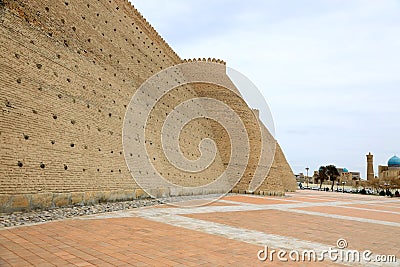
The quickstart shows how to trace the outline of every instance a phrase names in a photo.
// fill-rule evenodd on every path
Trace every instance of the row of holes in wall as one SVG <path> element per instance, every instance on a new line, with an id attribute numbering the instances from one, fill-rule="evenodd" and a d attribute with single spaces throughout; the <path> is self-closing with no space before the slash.
<path id="1" fill-rule="evenodd" d="M 23 134 L 23 136 L 25 140 L 29 140 L 30 136 L 26 134 Z M 70 143 L 69 147 L 70 146 L 72 148 L 76 147 L 76 144 L 74 143 Z M 56 143 L 56 141 L 54 140 L 50 140 L 50 143 L 53 145 L 57 144 Z M 103 150 L 100 148 L 96 148 L 97 151 L 101 152 Z M 88 146 L 86 145 L 83 146 L 84 149 L 88 149 Z M 114 154 L 114 150 L 111 150 L 110 153 L 113 154 Z M 119 151 L 119 154 L 122 155 L 122 151 Z"/>
<path id="2" fill-rule="evenodd" d="M 38 69 L 42 69 L 43 65 L 39 63 L 36 64 L 36 65 Z M 22 82 L 22 78 L 17 78 L 16 82 L 19 84 L 23 83 Z M 71 83 L 72 82 L 71 78 L 66 78 L 67 83 Z M 20 55 L 17 53 L 15 53 L 15 57 L 18 59 L 20 59 Z M 61 93 L 57 94 L 57 97 L 61 99 L 63 97 Z M 97 94 L 96 90 L 92 90 L 93 94 L 95 95 Z M 87 107 L 90 108 L 90 104 L 88 103 L 86 103 Z M 54 72 L 54 74 L 57 78 L 58 76 L 58 74 Z M 86 86 L 85 85 L 81 86 L 86 90 Z M 72 99 L 73 103 L 77 102 L 75 100 L 75 99 Z M 116 102 L 115 100 L 111 100 L 113 101 L 113 104 L 117 103 Z M 116 75 L 118 74 L 114 73 L 114 77 L 118 76 Z M 103 80 L 100 77 L 99 76 L 99 81 Z M 112 84 L 109 84 L 109 87 L 112 87 Z M 106 95 L 103 95 L 103 98 L 106 98 Z M 124 104 L 123 107 L 126 108 L 126 104 Z M 40 86 L 39 90 L 42 91 L 42 89 Z M 119 93 L 121 90 L 122 89 L 118 89 Z M 122 80 L 125 82 L 125 79 Z"/>
<path id="3" fill-rule="evenodd" d="M 59 118 L 57 114 L 52 114 L 53 119 L 56 120 Z M 62 99 L 63 97 L 63 95 L 59 93 L 57 94 L 57 98 Z M 69 121 L 74 125 L 77 123 L 76 120 L 72 119 Z M 21 78 L 17 78 L 17 83 L 22 83 L 22 79 Z M 9 106 L 13 106 L 12 105 L 10 101 L 5 101 L 8 103 L 5 105 Z M 32 112 L 35 114 L 38 114 L 37 110 L 33 109 L 32 108 Z M 89 103 L 85 103 L 86 107 L 89 108 L 91 107 Z M 110 118 L 112 117 L 112 113 L 108 113 L 108 117 Z M 41 87 L 38 88 L 39 91 L 43 91 L 43 88 Z M 120 117 L 119 115 L 118 118 L 121 122 L 122 118 L 121 115 Z M 74 99 L 71 100 L 73 101 L 71 102 L 76 103 L 76 100 Z M 100 113 L 103 111 L 99 108 L 98 111 Z M 114 133 L 111 131 L 109 131 L 110 135 L 111 135 Z M 114 105 L 116 102 L 114 99 L 113 101 Z M 126 104 L 124 104 L 123 107 L 126 108 Z M 87 126 L 90 130 L 90 126 L 88 125 Z M 98 128 L 99 131 L 101 131 L 101 128 Z M 96 93 L 93 89 L 94 94 L 96 94 Z M 105 98 L 106 98 L 105 94 L 104 97 Z M 84 88 L 86 87 L 84 86 L 83 86 Z"/>
<path id="4" fill-rule="evenodd" d="M 53 119 L 57 119 L 58 117 L 57 115 L 53 114 Z M 73 124 L 73 126 L 76 122 L 75 120 L 71 120 L 71 124 Z M 62 95 L 60 94 L 58 94 L 58 98 L 62 99 Z M 21 80 L 19 77 L 17 80 L 18 84 L 19 82 L 20 84 Z M 37 111 L 33 110 L 33 113 L 37 114 Z M 107 115 L 110 117 L 113 115 L 110 113 Z M 112 133 L 114 132 L 110 131 L 110 135 L 114 134 Z M 198 125 L 201 125 L 199 124 L 201 123 L 197 122 Z M 124 108 L 126 108 L 126 105 L 124 105 Z M 121 120 L 121 117 L 118 118 Z M 27 136 L 24 137 L 27 139 Z M 101 112 L 100 108 L 99 111 L 100 112 Z M 164 105 L 166 104 L 164 103 L 163 103 Z M 170 106 L 168 105 L 167 105 L 168 107 Z M 168 115 L 168 113 L 165 114 Z M 207 135 L 210 136 L 210 134 Z M 100 127 L 99 130 L 100 132 Z M 199 112 L 198 114 L 200 114 Z M 89 106 L 88 107 L 89 109 Z M 151 116 L 150 117 L 151 119 Z M 158 122 L 158 119 L 157 120 Z"/>
<path id="5" fill-rule="evenodd" d="M 38 63 L 37 62 L 36 66 L 39 70 L 40 69 L 44 66 L 42 64 Z M 18 78 L 17 81 L 19 83 L 21 83 L 21 78 Z M 15 54 L 16 58 L 20 58 L 19 54 Z M 66 81 L 71 82 L 71 79 L 69 78 L 66 79 L 68 80 Z M 101 77 L 98 77 L 99 81 L 103 80 L 101 78 Z M 57 57 L 59 58 L 61 57 L 58 53 Z M 114 74 L 115 78 L 117 75 L 115 72 Z M 57 76 L 58 77 L 57 73 L 53 73 Z M 113 84 L 109 84 L 110 88 L 112 85 Z M 87 103 L 88 108 L 90 107 L 89 103 L 88 105 Z M 125 79 L 123 79 L 123 82 L 125 82 Z M 121 89 L 118 89 L 118 91 L 121 91 Z M 132 59 L 135 57 L 131 56 Z M 140 63 L 139 59 L 138 62 Z M 107 70 L 106 68 L 103 69 Z M 146 55 L 145 55 L 146 57 L 148 56 Z M 126 105 L 123 106 L 126 107 Z M 105 94 L 104 97 L 105 99 Z M 111 55 L 110 56 L 111 58 Z M 128 69 L 129 71 L 129 68 Z M 121 121 L 121 118 L 120 119 Z"/>
<path id="6" fill-rule="evenodd" d="M 38 165 L 41 169 L 45 169 L 46 167 L 46 165 L 42 162 Z M 18 167 L 22 168 L 24 165 L 22 161 L 18 161 L 17 164 Z M 68 165 L 64 164 L 63 167 L 64 170 L 68 170 Z M 88 169 L 83 168 L 82 171 L 84 172 Z M 121 169 L 119 169 L 118 172 L 121 173 L 122 173 Z M 102 170 L 98 169 L 97 168 L 97 172 L 99 172 Z M 110 172 L 114 172 L 114 170 L 110 170 Z"/>
<path id="7" fill-rule="evenodd" d="M 17 83 L 21 83 L 23 79 L 19 78 L 17 79 Z M 57 96 L 59 99 L 63 98 L 62 94 L 57 94 Z M 57 119 L 59 117 L 55 114 L 53 114 L 53 119 Z M 73 126 L 76 122 L 75 120 L 71 120 L 71 124 L 73 124 Z M 112 118 L 112 113 L 108 113 L 108 117 Z M 90 108 L 90 104 L 87 103 L 85 107 Z M 164 102 L 162 104 L 168 107 L 171 107 L 167 104 L 164 103 Z M 32 109 L 33 113 L 37 114 L 37 111 Z M 75 99 L 72 99 L 73 104 L 74 103 L 76 102 Z M 197 115 L 201 115 L 201 113 L 197 111 Z M 101 108 L 97 110 L 100 112 L 102 112 Z M 119 116 L 119 120 L 122 120 L 121 116 Z M 126 108 L 126 104 L 124 104 L 123 107 Z M 42 91 L 42 89 L 40 86 L 39 90 Z M 113 100 L 114 105 L 115 104 L 115 100 Z M 84 89 L 87 87 L 83 86 Z M 166 113 L 166 117 L 168 114 L 169 113 Z M 68 79 L 67 79 L 68 83 L 69 82 Z M 94 94 L 96 94 L 94 90 Z M 185 93 L 184 96 L 185 97 L 186 97 Z M 179 113 L 181 112 L 175 111 Z M 150 96 L 149 93 L 148 96 Z M 105 94 L 104 97 L 106 97 Z M 191 100 L 192 102 L 194 101 L 192 100 Z M 109 133 L 112 134 L 112 132 Z M 158 123 L 158 118 L 157 121 Z"/>
<path id="8" fill-rule="evenodd" d="M 38 63 L 36 65 L 38 69 L 40 69 L 44 66 L 42 64 Z M 17 79 L 17 83 L 21 83 L 23 79 L 19 78 Z M 15 57 L 19 59 L 20 57 L 20 55 L 16 53 L 15 52 Z M 70 78 L 69 78 L 66 79 L 70 84 L 71 80 Z M 60 94 L 58 94 L 58 97 L 60 98 L 63 96 Z M 102 80 L 100 76 L 99 78 L 98 78 L 100 82 Z M 87 104 L 88 109 L 90 106 L 90 104 Z M 115 78 L 117 75 L 115 72 L 114 74 Z M 93 90 L 93 93 L 96 94 L 95 90 Z M 110 87 L 112 87 L 112 84 L 109 84 Z M 54 74 L 58 77 L 58 76 L 55 72 Z M 118 91 L 121 91 L 121 89 L 118 89 Z M 73 102 L 75 102 L 75 99 L 73 99 Z M 126 108 L 126 105 L 124 105 L 124 108 Z M 105 94 L 103 97 L 106 98 Z M 82 87 L 85 89 L 85 86 Z M 112 101 L 115 103 L 115 100 Z M 58 55 L 57 55 L 58 57 L 60 56 Z M 173 77 L 172 74 L 171 77 Z M 124 82 L 126 81 L 124 80 L 123 80 Z M 176 78 L 175 80 L 177 80 Z"/>
<path id="9" fill-rule="evenodd" d="M 155 50 L 152 51 L 152 53 L 157 53 L 157 57 L 160 57 L 160 53 L 161 54 L 163 58 L 166 58 L 166 55 L 161 52 L 163 51 L 155 51 L 158 50 L 158 47 L 155 47 Z M 146 45 L 146 41 L 142 41 L 145 48 L 149 49 L 151 44 L 152 47 L 155 43 L 150 41 L 150 45 Z M 129 43 L 133 47 L 136 45 L 127 38 L 125 38 L 125 41 Z M 65 38 L 64 43 L 67 47 L 69 47 L 69 42 Z M 77 28 L 73 25 L 71 28 L 73 32 L 76 32 Z M 89 43 L 93 40 L 91 38 L 87 38 L 87 42 Z M 65 24 L 65 19 L 61 19 L 61 23 Z M 118 31 L 115 27 L 113 30 L 114 33 Z M 49 12 L 49 10 L 48 6 L 44 9 Z M 96 13 L 96 16 L 98 17 L 101 15 L 98 13 Z M 51 33 L 49 33 L 49 36 L 51 37 L 54 35 Z M 141 49 L 139 48 L 138 47 L 138 51 L 142 53 Z M 82 16 L 82 19 L 86 20 L 86 17 Z M 135 35 L 137 33 L 134 31 L 131 32 Z M 103 48 L 98 49 L 102 52 L 103 52 Z M 144 33 L 141 31 L 138 32 L 143 35 Z M 105 37 L 105 33 L 102 33 L 102 36 Z M 148 54 L 144 54 L 145 57 L 148 57 Z M 150 70 L 151 73 L 154 73 L 154 70 Z M 105 24 L 109 23 L 107 22 L 109 21 L 105 20 Z M 166 61 L 162 58 L 162 63 Z M 139 29 L 136 25 L 136 30 L 140 30 Z M 111 44 L 113 41 L 111 38 L 110 40 Z M 110 59 L 112 56 L 110 53 L 109 55 Z M 117 61 L 118 65 L 120 62 L 118 59 Z M 140 40 L 140 36 L 138 36 L 138 40 Z M 77 52 L 79 53 L 82 51 L 78 50 Z M 159 69 L 163 69 L 162 65 Z M 96 28 L 96 25 L 93 25 L 94 28 Z M 84 50 L 85 54 L 86 53 L 88 51 Z M 135 57 L 131 56 L 132 60 L 133 59 Z M 132 23 L 132 26 L 134 26 L 134 23 Z M 148 40 L 148 37 L 146 37 L 146 40 Z M 150 59 L 151 62 L 154 59 Z M 92 63 L 95 63 L 94 59 Z M 139 62 L 140 64 L 140 60 L 136 60 Z M 155 61 L 155 65 L 159 65 L 156 63 Z M 145 69 L 148 66 L 144 66 Z M 120 46 L 120 50 L 122 49 Z M 120 22 L 122 22 L 121 19 Z M 129 72 L 129 67 L 128 70 Z"/>

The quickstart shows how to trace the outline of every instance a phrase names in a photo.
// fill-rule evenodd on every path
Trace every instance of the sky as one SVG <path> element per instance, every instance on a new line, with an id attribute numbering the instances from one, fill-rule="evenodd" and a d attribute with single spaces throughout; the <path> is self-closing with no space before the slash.
<path id="1" fill-rule="evenodd" d="M 294 173 L 305 172 L 305 167 L 310 167 L 310 174 L 322 165 L 333 164 L 339 167 L 345 167 L 351 171 L 361 171 L 362 178 L 366 178 L 366 153 L 374 154 L 375 172 L 377 176 L 378 165 L 386 165 L 389 158 L 400 154 L 400 0 L 246 0 L 131 0 L 133 4 L 182 58 L 216 57 L 227 62 L 227 66 L 241 72 L 255 84 L 264 97 L 271 110 L 275 125 L 275 136 L 280 144 Z"/>

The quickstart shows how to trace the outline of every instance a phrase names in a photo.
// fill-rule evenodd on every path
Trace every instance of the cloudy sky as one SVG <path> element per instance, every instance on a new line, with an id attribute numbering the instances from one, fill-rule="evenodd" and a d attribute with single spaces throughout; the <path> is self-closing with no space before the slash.
<path id="1" fill-rule="evenodd" d="M 378 164 L 385 165 L 388 159 L 395 154 L 400 155 L 400 0 L 262 0 L 132 0 L 133 4 L 148 20 L 182 58 L 214 57 L 225 60 L 228 66 L 244 74 L 258 87 L 271 109 L 275 123 L 276 135 L 294 172 L 305 172 L 305 166 L 315 171 L 320 165 L 333 164 L 339 167 L 345 167 L 352 171 L 360 171 L 365 178 L 366 168 L 366 155 L 370 150 L 375 156 L 375 173 Z"/>

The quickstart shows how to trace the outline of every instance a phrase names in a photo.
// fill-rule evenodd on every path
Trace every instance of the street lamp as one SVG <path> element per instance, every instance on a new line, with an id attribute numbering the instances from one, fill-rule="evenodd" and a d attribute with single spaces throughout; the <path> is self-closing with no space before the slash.
<path id="1" fill-rule="evenodd" d="M 342 184 L 342 191 L 344 194 L 344 186 L 346 183 L 346 181 L 343 181 Z"/>
<path id="2" fill-rule="evenodd" d="M 336 182 L 337 188 L 337 192 L 340 192 L 338 190 L 339 182 Z M 334 182 L 333 181 L 333 183 L 334 183 Z"/>
<path id="3" fill-rule="evenodd" d="M 307 181 L 307 189 L 309 186 L 309 182 L 308 175 L 309 167 L 307 167 L 305 168 L 307 173 L 306 177 Z"/>

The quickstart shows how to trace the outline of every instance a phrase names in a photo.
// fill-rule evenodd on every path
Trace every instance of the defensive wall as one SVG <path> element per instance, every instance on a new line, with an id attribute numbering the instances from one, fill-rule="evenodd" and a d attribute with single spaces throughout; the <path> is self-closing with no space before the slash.
<path id="1" fill-rule="evenodd" d="M 121 0 L 104 1 L 86 0 L 44 1 L 6 0 L 0 2 L 0 92 L 0 136 L 1 142 L 0 175 L 0 211 L 5 212 L 62 206 L 96 203 L 100 201 L 116 201 L 146 197 L 146 193 L 136 184 L 126 165 L 122 144 L 122 130 L 125 113 L 131 97 L 144 81 L 159 71 L 184 62 L 204 62 L 215 67 L 215 73 L 221 79 L 227 79 L 225 61 L 209 59 L 182 60 L 136 9 L 129 2 Z M 218 151 L 214 162 L 204 171 L 197 173 L 187 173 L 170 165 L 163 152 L 159 136 L 161 126 L 167 115 L 182 101 L 201 96 L 214 97 L 228 102 L 243 117 L 249 134 L 251 151 L 249 162 L 245 174 L 232 191 L 244 193 L 255 169 L 260 163 L 258 158 L 261 133 L 255 126 L 258 119 L 241 98 L 218 87 L 201 84 L 179 86 L 159 100 L 148 121 L 146 146 L 153 160 L 155 168 L 176 183 L 186 186 L 194 186 L 209 183 L 211 179 L 223 171 L 230 152 L 226 133 L 218 124 L 205 118 L 193 120 L 180 133 L 180 147 L 189 160 L 199 157 L 198 143 L 205 137 L 217 140 Z M 286 191 L 296 189 L 294 177 L 282 151 L 272 136 L 268 134 L 268 143 L 275 148 L 275 156 L 270 159 L 272 165 L 266 178 L 255 193 L 281 195 Z M 166 194 L 160 187 L 160 195 Z"/>

